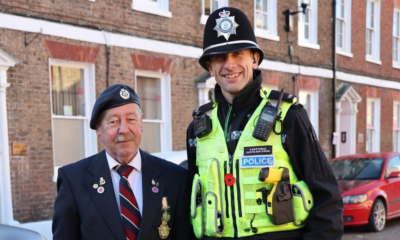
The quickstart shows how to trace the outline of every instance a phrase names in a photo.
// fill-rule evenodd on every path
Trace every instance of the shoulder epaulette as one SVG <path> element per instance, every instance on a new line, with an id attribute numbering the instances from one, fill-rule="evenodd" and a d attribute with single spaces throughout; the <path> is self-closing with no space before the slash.
<path id="1" fill-rule="evenodd" d="M 292 94 L 286 93 L 284 93 L 282 99 L 282 101 L 290 103 L 293 103 L 293 101 L 296 96 Z M 270 99 L 278 100 L 279 99 L 280 91 L 275 90 L 271 90 L 271 91 L 268 97 Z"/>
<path id="2" fill-rule="evenodd" d="M 200 114 L 201 113 L 205 113 L 211 110 L 212 110 L 213 106 L 213 102 L 211 101 L 207 103 L 201 106 L 200 106 L 194 110 L 192 116 L 194 117 Z"/>
<path id="3" fill-rule="evenodd" d="M 297 102 L 296 103 L 291 105 L 291 108 L 299 109 L 304 107 L 303 106 L 301 103 Z"/>

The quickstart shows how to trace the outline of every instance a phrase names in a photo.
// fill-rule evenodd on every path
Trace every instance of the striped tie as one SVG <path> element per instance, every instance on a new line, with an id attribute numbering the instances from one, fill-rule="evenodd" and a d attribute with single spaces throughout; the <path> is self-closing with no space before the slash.
<path id="1" fill-rule="evenodd" d="M 138 236 L 140 228 L 141 217 L 137 202 L 127 179 L 129 175 L 132 171 L 134 167 L 127 165 L 119 165 L 114 167 L 114 168 L 118 173 L 121 176 L 119 184 L 120 205 L 122 220 L 122 222 L 127 240 L 136 240 Z"/>

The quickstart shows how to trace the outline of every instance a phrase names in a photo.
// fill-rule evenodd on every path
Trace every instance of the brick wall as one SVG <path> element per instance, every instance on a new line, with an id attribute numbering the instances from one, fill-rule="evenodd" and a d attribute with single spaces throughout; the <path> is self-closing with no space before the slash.
<path id="1" fill-rule="evenodd" d="M 397 1 L 380 1 L 381 5 L 380 34 L 380 59 L 382 63 L 381 65 L 365 61 L 366 53 L 366 0 L 362 1 L 352 1 L 352 13 L 351 50 L 353 54 L 352 58 L 338 54 L 337 56 L 338 70 L 350 73 L 391 80 L 399 82 L 400 70 L 392 67 L 392 33 L 393 17 L 394 3 Z"/>

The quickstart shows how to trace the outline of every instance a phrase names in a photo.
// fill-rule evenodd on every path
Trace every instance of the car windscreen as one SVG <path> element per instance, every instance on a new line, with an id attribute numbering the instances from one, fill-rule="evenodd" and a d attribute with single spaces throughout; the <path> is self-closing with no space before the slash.
<path id="1" fill-rule="evenodd" d="M 384 162 L 384 158 L 358 158 L 356 159 L 346 159 L 330 162 L 331 166 L 335 175 L 337 180 L 353 180 L 358 179 L 362 180 L 371 179 L 379 179 L 381 174 L 381 170 Z"/>

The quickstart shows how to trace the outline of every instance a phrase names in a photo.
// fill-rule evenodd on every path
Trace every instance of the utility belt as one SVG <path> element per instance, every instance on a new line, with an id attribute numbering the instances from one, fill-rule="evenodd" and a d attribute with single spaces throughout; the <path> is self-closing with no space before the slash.
<path id="1" fill-rule="evenodd" d="M 191 200 L 191 216 L 195 234 L 198 239 L 202 239 L 203 235 L 214 237 L 232 237 L 233 230 L 236 226 L 237 237 L 249 236 L 262 233 L 297 229 L 303 227 L 309 214 L 309 210 L 313 207 L 313 199 L 310 191 L 305 182 L 301 181 L 290 184 L 289 169 L 284 167 L 276 167 L 257 169 L 235 169 L 238 171 L 233 171 L 231 181 L 234 181 L 233 185 L 229 185 L 229 179 L 226 179 L 226 160 L 220 163 L 218 159 L 213 158 L 200 164 L 206 168 L 201 175 L 196 174 L 193 181 Z M 235 216 L 236 221 L 233 221 L 233 216 L 227 216 L 229 212 L 227 208 L 231 208 L 232 204 L 234 204 L 236 211 L 240 213 Z M 234 199 L 228 192 L 228 188 L 230 193 L 234 193 Z M 207 166 L 203 165 L 207 162 Z"/>

